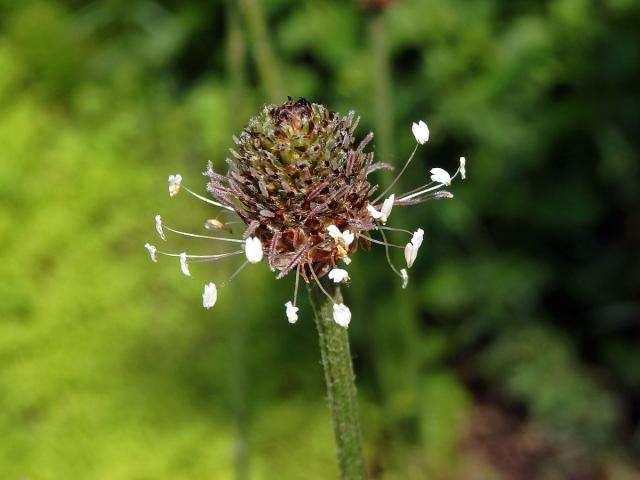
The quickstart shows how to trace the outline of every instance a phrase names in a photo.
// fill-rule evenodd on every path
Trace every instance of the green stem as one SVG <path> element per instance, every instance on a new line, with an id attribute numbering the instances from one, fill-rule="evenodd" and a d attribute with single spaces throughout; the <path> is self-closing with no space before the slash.
<path id="1" fill-rule="evenodd" d="M 261 80 L 270 101 L 276 103 L 281 103 L 283 99 L 283 84 L 279 68 L 272 47 L 268 33 L 267 26 L 259 0 L 240 0 L 239 5 L 242 11 L 247 29 L 251 38 L 254 58 Z"/>
<path id="2" fill-rule="evenodd" d="M 250 473 L 248 432 L 247 383 L 247 365 L 246 360 L 247 338 L 247 323 L 249 316 L 245 314 L 242 318 L 238 318 L 233 323 L 231 335 L 231 355 L 232 361 L 230 366 L 231 412 L 236 427 L 233 460 L 235 474 L 235 480 L 248 480 Z M 229 108 L 233 129 L 239 129 L 246 109 L 246 73 L 245 69 L 246 55 L 246 42 L 235 0 L 227 0 L 228 31 L 227 42 L 227 66 L 229 81 Z"/>
<path id="3" fill-rule="evenodd" d="M 391 96 L 392 84 L 389 54 L 384 11 L 371 14 L 369 20 L 369 28 L 370 46 L 373 58 L 373 95 L 376 142 L 376 158 L 380 161 L 393 163 L 393 112 Z M 392 178 L 390 171 L 384 170 L 385 183 L 389 183 Z"/>
<path id="4" fill-rule="evenodd" d="M 360 480 L 365 478 L 365 472 L 361 438 L 355 379 L 353 371 L 347 329 L 336 324 L 333 319 L 333 302 L 342 304 L 342 296 L 339 288 L 331 285 L 326 279 L 321 280 L 326 290 L 333 293 L 333 301 L 329 300 L 317 284 L 310 284 L 308 289 L 318 332 L 322 363 L 325 375 L 329 405 L 332 417 L 340 476 L 340 480 Z"/>

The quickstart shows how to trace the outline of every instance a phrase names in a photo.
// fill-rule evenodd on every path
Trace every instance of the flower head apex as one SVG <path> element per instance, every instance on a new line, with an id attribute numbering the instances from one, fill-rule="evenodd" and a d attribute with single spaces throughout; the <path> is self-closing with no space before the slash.
<path id="1" fill-rule="evenodd" d="M 172 197 L 178 194 L 180 190 L 182 179 L 181 175 L 180 174 L 176 174 L 174 175 L 170 175 L 168 178 L 168 185 L 169 195 Z"/>
<path id="2" fill-rule="evenodd" d="M 416 140 L 420 145 L 424 144 L 428 141 L 429 137 L 429 129 L 424 121 L 421 120 L 417 123 L 413 122 L 412 127 L 412 131 L 414 136 Z"/>
<path id="3" fill-rule="evenodd" d="M 294 324 L 297 322 L 298 318 L 298 312 L 299 308 L 293 305 L 291 301 L 288 301 L 285 305 L 287 319 L 288 319 L 289 323 Z"/>
<path id="4" fill-rule="evenodd" d="M 155 222 L 156 230 L 159 236 L 162 240 L 166 240 L 163 229 L 162 220 L 160 215 L 156 215 L 155 218 Z"/>
<path id="5" fill-rule="evenodd" d="M 336 283 L 341 283 L 345 282 L 349 280 L 349 276 L 347 271 L 343 269 L 335 268 L 328 273 L 328 278 L 332 280 Z"/>
<path id="6" fill-rule="evenodd" d="M 180 263 L 181 269 L 184 275 L 189 276 L 191 276 L 188 265 L 187 260 L 187 256 L 186 252 L 182 252 L 180 255 Z"/>
<path id="7" fill-rule="evenodd" d="M 350 310 L 346 305 L 342 304 L 333 304 L 333 318 L 336 323 L 342 327 L 347 328 L 350 322 L 351 318 L 351 314 Z"/>
<path id="8" fill-rule="evenodd" d="M 334 225 L 330 225 L 327 227 L 327 231 L 332 238 L 338 243 L 343 245 L 345 249 L 349 249 L 348 248 L 355 238 L 354 234 L 347 230 L 341 232 L 338 227 Z"/>
<path id="9" fill-rule="evenodd" d="M 402 281 L 402 289 L 404 289 L 407 287 L 409 279 L 407 270 L 406 269 L 402 269 L 400 270 Z"/>
<path id="10" fill-rule="evenodd" d="M 368 205 L 367 209 L 369 213 L 374 220 L 380 220 L 382 224 L 386 224 L 392 210 L 395 199 L 395 194 L 392 194 L 384 201 L 380 211 L 376 210 L 372 205 Z"/>
<path id="11" fill-rule="evenodd" d="M 157 248 L 154 246 L 146 242 L 145 247 L 148 250 L 150 257 L 153 262 L 157 262 Z"/>
<path id="12" fill-rule="evenodd" d="M 217 286 L 213 283 L 209 283 L 204 286 L 204 291 L 202 296 L 203 300 L 203 307 L 208 309 L 214 306 L 217 300 Z"/>
<path id="13" fill-rule="evenodd" d="M 441 168 L 435 168 L 430 169 L 431 176 L 431 180 L 437 183 L 442 184 L 448 186 L 451 184 L 451 177 L 447 171 Z"/>
<path id="14" fill-rule="evenodd" d="M 460 160 L 459 171 L 462 179 L 466 179 L 466 161 L 465 157 L 460 157 Z"/>
<path id="15" fill-rule="evenodd" d="M 262 260 L 263 254 L 262 243 L 258 237 L 251 237 L 246 240 L 245 247 L 245 254 L 248 261 L 253 264 L 258 263 Z"/>

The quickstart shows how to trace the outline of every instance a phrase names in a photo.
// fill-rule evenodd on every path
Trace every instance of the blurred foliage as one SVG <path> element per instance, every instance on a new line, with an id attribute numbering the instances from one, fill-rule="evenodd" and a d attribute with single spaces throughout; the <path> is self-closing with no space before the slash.
<path id="1" fill-rule="evenodd" d="M 352 287 L 345 293 L 355 315 L 351 329 L 371 478 L 579 478 L 588 456 L 591 478 L 632 479 L 640 474 L 630 459 L 640 456 L 640 209 L 640 112 L 640 5 L 635 0 L 399 0 L 381 13 L 365 11 L 355 0 L 266 0 L 260 3 L 277 61 L 271 73 L 291 97 L 303 96 L 344 113 L 354 108 L 362 117 L 360 134 L 377 129 L 372 99 L 375 77 L 369 22 L 381 20 L 388 45 L 395 155 L 381 160 L 399 165 L 413 146 L 409 123 L 422 117 L 431 127 L 431 139 L 403 181 L 408 189 L 434 165 L 454 169 L 460 152 L 468 158 L 468 180 L 453 187 L 457 198 L 394 211 L 398 225 L 426 229 L 425 245 L 408 289 L 400 292 L 379 251 L 354 257 Z M 335 477 L 332 435 L 310 311 L 304 301 L 299 324 L 287 325 L 282 306 L 292 292 L 292 279 L 276 282 L 264 266 L 253 268 L 221 292 L 215 310 L 204 312 L 199 300 L 202 283 L 223 280 L 235 269 L 233 261 L 191 268 L 195 279 L 186 279 L 173 261 L 151 265 L 142 245 L 153 238 L 153 216 L 160 212 L 168 223 L 191 231 L 211 215 L 206 206 L 187 196 L 167 199 L 165 177 L 178 170 L 192 189 L 205 191 L 200 173 L 209 158 L 221 169 L 235 128 L 269 96 L 250 51 L 249 11 L 235 12 L 235 2 L 155 1 L 0 0 L 0 369 L 0 477 L 8 479 L 152 479 L 233 478 L 240 430 L 246 427 L 250 478 L 311 479 Z M 513 422 L 539 430 L 558 455 L 543 457 L 539 477 L 510 475 L 486 450 L 466 448 L 480 402 L 494 405 Z M 206 250 L 207 244 L 170 238 L 173 247 Z"/>

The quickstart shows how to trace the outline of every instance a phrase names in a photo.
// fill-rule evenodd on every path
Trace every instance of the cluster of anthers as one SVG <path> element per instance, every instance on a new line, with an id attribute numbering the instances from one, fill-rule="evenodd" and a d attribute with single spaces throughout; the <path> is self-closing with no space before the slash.
<path id="1" fill-rule="evenodd" d="M 183 185 L 181 174 L 171 175 L 168 180 L 169 195 L 173 197 L 183 190 L 218 209 L 218 216 L 206 221 L 203 228 L 219 233 L 215 236 L 184 232 L 166 225 L 159 214 L 155 217 L 156 229 L 162 241 L 168 233 L 238 245 L 238 249 L 224 253 L 197 255 L 165 252 L 148 243 L 144 245 L 155 263 L 159 255 L 178 258 L 182 272 L 190 277 L 189 263 L 214 261 L 242 254 L 246 259 L 220 287 L 226 286 L 248 265 L 265 261 L 279 279 L 295 271 L 294 299 L 285 303 L 286 317 L 291 324 L 298 320 L 297 296 L 301 277 L 306 283 L 315 282 L 333 304 L 333 320 L 346 329 L 351 319 L 351 312 L 345 304 L 335 302 L 318 279 L 326 275 L 330 281 L 340 284 L 351 281 L 346 268 L 350 263 L 350 256 L 360 247 L 368 251 L 374 243 L 383 247 L 391 270 L 401 279 L 403 289 L 408 285 L 408 270 L 413 264 L 423 240 L 424 231 L 420 228 L 413 232 L 387 226 L 393 207 L 416 204 L 430 199 L 453 198 L 452 194 L 444 190 L 458 175 L 465 179 L 465 158 L 461 157 L 458 169 L 453 176 L 441 168 L 431 168 L 430 182 L 402 194 L 389 194 L 414 157 L 419 147 L 429 140 L 429 129 L 423 121 L 411 125 L 417 145 L 388 189 L 376 195 L 378 186 L 369 184 L 367 177 L 374 171 L 392 166 L 373 162 L 373 153 L 363 151 L 374 135 L 368 134 L 356 147 L 354 133 L 358 121 L 353 112 L 342 118 L 321 105 L 290 99 L 281 106 L 269 105 L 250 121 L 238 137 L 233 138 L 236 147 L 227 160 L 229 170 L 226 176 L 215 172 L 210 161 L 204 175 L 210 179 L 206 187 L 211 198 L 200 195 Z M 202 296 L 204 308 L 212 308 L 217 301 L 218 289 L 215 283 L 207 283 Z M 407 268 L 396 268 L 391 259 L 390 248 L 403 249 Z M 387 235 L 389 231 L 410 236 L 405 246 L 388 242 Z M 231 237 L 234 223 L 247 225 L 241 238 Z M 226 214 L 237 218 L 227 220 Z"/>

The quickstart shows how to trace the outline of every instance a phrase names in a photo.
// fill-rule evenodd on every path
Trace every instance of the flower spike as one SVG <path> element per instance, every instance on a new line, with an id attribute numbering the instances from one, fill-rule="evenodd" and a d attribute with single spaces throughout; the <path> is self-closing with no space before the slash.
<path id="1" fill-rule="evenodd" d="M 309 283 L 314 281 L 333 304 L 333 320 L 345 329 L 351 321 L 351 310 L 342 303 L 336 303 L 319 279 L 325 276 L 336 285 L 350 282 L 348 271 L 339 267 L 341 261 L 348 265 L 356 252 L 381 245 L 391 270 L 401 279 L 403 289 L 407 287 L 409 278 L 407 269 L 413 267 L 425 233 L 420 227 L 414 231 L 388 226 L 393 208 L 454 196 L 441 188 L 450 185 L 457 177 L 466 178 L 466 159 L 461 156 L 459 166 L 453 177 L 443 168 L 430 168 L 430 182 L 402 194 L 393 190 L 413 160 L 419 147 L 429 141 L 430 131 L 425 121 L 414 122 L 411 129 L 417 143 L 391 183 L 382 189 L 370 180 L 370 174 L 389 165 L 374 161 L 374 153 L 364 151 L 374 135 L 366 135 L 359 143 L 355 136 L 357 121 L 354 112 L 342 117 L 321 105 L 289 98 L 283 105 L 266 105 L 233 140 L 227 173 L 217 172 L 209 161 L 204 174 L 208 179 L 206 196 L 191 190 L 178 172 L 167 177 L 169 196 L 174 197 L 182 190 L 205 203 L 212 211 L 204 222 L 204 229 L 215 233 L 182 231 L 164 223 L 160 215 L 155 215 L 155 228 L 160 238 L 166 241 L 166 233 L 239 248 L 200 255 L 161 251 L 151 244 L 144 244 L 151 260 L 156 263 L 159 255 L 179 258 L 182 273 L 190 277 L 189 262 L 209 262 L 236 256 L 245 256 L 225 282 L 205 284 L 202 294 L 203 308 L 212 308 L 216 303 L 218 289 L 227 286 L 247 265 L 261 262 L 267 256 L 269 269 L 280 279 L 295 270 L 296 280 L 293 300 L 284 304 L 287 320 L 292 324 L 298 320 L 297 292 L 300 280 Z M 396 268 L 391 253 L 393 249 L 403 250 L 407 268 Z M 410 235 L 409 241 L 398 241 L 390 235 Z M 243 231 L 235 232 L 238 224 L 247 226 Z"/>

